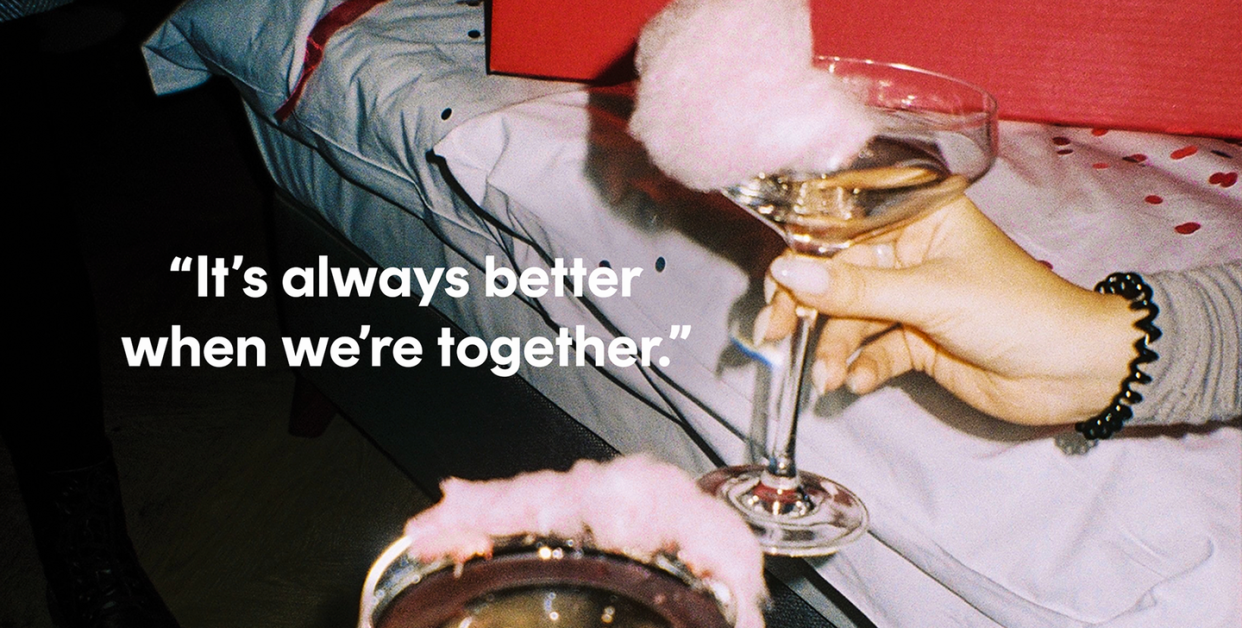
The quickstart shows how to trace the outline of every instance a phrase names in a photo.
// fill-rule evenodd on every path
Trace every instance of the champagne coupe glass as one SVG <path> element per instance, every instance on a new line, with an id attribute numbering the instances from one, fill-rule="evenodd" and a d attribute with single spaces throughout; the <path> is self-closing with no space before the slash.
<path id="1" fill-rule="evenodd" d="M 815 61 L 818 68 L 836 75 L 865 104 L 876 120 L 876 133 L 852 161 L 837 171 L 822 173 L 782 172 L 757 174 L 754 178 L 723 190 L 724 195 L 781 234 L 790 249 L 801 255 L 829 257 L 857 242 L 902 225 L 956 198 L 991 166 L 996 154 L 996 106 L 994 98 L 979 88 L 950 77 L 902 65 L 823 56 Z M 700 487 L 725 499 L 745 515 L 767 553 L 791 556 L 827 555 L 861 536 L 867 527 L 868 513 L 860 500 L 844 487 L 818 475 L 798 470 L 793 459 L 805 356 L 818 316 L 812 308 L 799 306 L 796 329 L 789 340 L 789 357 L 773 369 L 771 402 L 767 409 L 766 464 L 721 468 L 700 478 Z"/>
<path id="2" fill-rule="evenodd" d="M 581 541 L 530 536 L 496 538 L 494 555 L 456 564 L 450 557 L 426 563 L 409 556 L 412 538 L 402 536 L 378 557 L 367 576 L 362 595 L 358 628 L 541 627 L 580 628 L 608 626 L 615 628 L 731 628 L 735 622 L 738 603 L 696 576 L 674 556 L 660 553 L 642 561 L 620 554 L 598 550 Z"/>

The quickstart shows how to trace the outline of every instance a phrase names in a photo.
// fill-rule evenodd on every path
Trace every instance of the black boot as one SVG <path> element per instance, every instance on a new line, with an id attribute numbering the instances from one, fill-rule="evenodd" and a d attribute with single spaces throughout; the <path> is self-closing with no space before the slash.
<path id="1" fill-rule="evenodd" d="M 49 606 L 54 623 L 61 628 L 175 628 L 179 626 L 139 563 L 126 529 L 116 466 L 109 455 L 103 462 L 85 468 L 47 473 L 35 473 L 19 478 L 47 581 Z"/>

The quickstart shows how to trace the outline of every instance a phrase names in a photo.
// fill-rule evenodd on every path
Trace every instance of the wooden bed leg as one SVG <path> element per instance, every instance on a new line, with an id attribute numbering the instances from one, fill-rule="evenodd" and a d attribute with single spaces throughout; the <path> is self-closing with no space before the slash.
<path id="1" fill-rule="evenodd" d="M 297 374 L 290 414 L 288 432 L 294 436 L 308 438 L 318 437 L 324 433 L 332 419 L 338 412 L 337 407 L 310 382 Z"/>

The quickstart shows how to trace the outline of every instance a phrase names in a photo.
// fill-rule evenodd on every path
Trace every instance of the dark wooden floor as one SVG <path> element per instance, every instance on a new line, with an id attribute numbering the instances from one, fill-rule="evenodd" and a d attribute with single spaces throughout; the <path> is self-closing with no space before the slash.
<path id="1" fill-rule="evenodd" d="M 168 271 L 174 256 L 245 256 L 247 266 L 266 262 L 265 179 L 242 125 L 241 106 L 227 83 L 156 99 L 148 86 L 138 44 L 174 5 L 166 0 L 127 3 L 83 0 L 51 14 L 0 24 L 0 67 L 40 73 L 48 88 L 76 93 L 66 115 L 6 121 L 48 130 L 61 123 L 76 125 L 73 134 L 52 133 L 78 164 L 58 177 L 69 190 L 77 236 L 66 232 L 63 246 L 80 246 L 90 270 L 100 332 L 106 424 L 117 458 L 132 536 L 147 569 L 183 626 L 347 626 L 356 623 L 357 599 L 368 564 L 427 500 L 404 475 L 344 420 L 335 420 L 325 435 L 312 441 L 288 436 L 284 429 L 293 385 L 293 374 L 281 365 L 258 368 L 132 368 L 126 365 L 120 338 L 167 335 L 172 324 L 197 337 L 256 335 L 272 340 L 279 336 L 274 302 L 235 295 L 220 299 L 195 297 L 189 275 Z M 51 625 L 45 606 L 42 576 L 6 452 L 0 463 L 0 628 Z M 80 44 L 106 32 L 110 18 L 122 18 L 118 32 L 84 49 Z"/>

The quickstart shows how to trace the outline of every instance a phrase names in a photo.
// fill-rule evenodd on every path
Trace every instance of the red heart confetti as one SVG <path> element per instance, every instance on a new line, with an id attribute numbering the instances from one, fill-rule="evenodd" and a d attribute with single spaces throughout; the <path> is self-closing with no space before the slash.
<path id="1" fill-rule="evenodd" d="M 1071 141 L 1069 138 L 1062 136 L 1057 136 L 1052 138 L 1053 143 L 1058 146 L 1065 146 L 1071 143 Z"/>
<path id="2" fill-rule="evenodd" d="M 1071 149 L 1065 148 L 1067 149 L 1062 149 L 1055 151 L 1059 155 L 1068 155 L 1073 153 L 1074 151 Z"/>
<path id="3" fill-rule="evenodd" d="M 1188 145 L 1174 151 L 1170 155 L 1170 157 L 1175 160 L 1180 160 L 1198 153 L 1198 147 L 1192 145 Z"/>
<path id="4" fill-rule="evenodd" d="M 1193 234 L 1201 228 L 1200 224 L 1192 221 L 1177 225 L 1174 228 L 1177 233 L 1185 235 Z"/>
<path id="5" fill-rule="evenodd" d="M 1210 185 L 1219 185 L 1223 188 L 1228 188 L 1237 183 L 1239 176 L 1237 172 L 1215 172 L 1207 178 Z"/>
<path id="6" fill-rule="evenodd" d="M 1140 164 L 1144 163 L 1147 159 L 1146 155 L 1140 153 L 1136 153 L 1122 158 L 1127 162 Z"/>
<path id="7" fill-rule="evenodd" d="M 1105 169 L 1109 168 L 1109 164 L 1102 162 L 1096 162 L 1092 164 L 1093 168 L 1098 170 Z"/>
<path id="8" fill-rule="evenodd" d="M 1091 132 L 1092 135 L 1097 137 L 1102 136 L 1108 133 L 1108 129 L 1098 128 L 1094 128 Z"/>
<path id="9" fill-rule="evenodd" d="M 1154 205 L 1158 205 L 1164 202 L 1162 196 L 1152 194 L 1145 197 L 1145 201 L 1150 204 Z"/>

